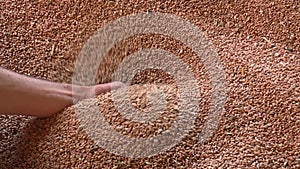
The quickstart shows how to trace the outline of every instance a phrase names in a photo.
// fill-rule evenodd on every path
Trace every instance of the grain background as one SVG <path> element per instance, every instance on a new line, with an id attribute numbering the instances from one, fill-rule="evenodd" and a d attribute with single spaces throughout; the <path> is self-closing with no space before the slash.
<path id="1" fill-rule="evenodd" d="M 196 126 L 185 139 L 171 149 L 163 153 L 149 158 L 133 159 L 115 155 L 95 145 L 80 127 L 73 106 L 50 118 L 42 118 L 0 115 L 0 168 L 7 168 L 300 168 L 300 162 L 300 60 L 300 0 L 284 0 L 264 1 L 260 0 L 220 1 L 209 0 L 199 1 L 136 1 L 130 0 L 120 1 L 116 0 L 100 1 L 89 0 L 85 1 L 57 0 L 51 1 L 45 0 L 25 1 L 0 0 L 0 66 L 25 75 L 57 82 L 71 83 L 75 60 L 84 44 L 93 33 L 106 24 L 121 16 L 141 12 L 162 12 L 177 15 L 195 24 L 215 46 L 226 74 L 227 90 L 227 98 L 224 112 L 219 126 L 213 137 L 202 145 L 193 138 L 200 130 L 209 107 L 210 92 L 209 81 L 202 63 L 195 58 L 191 50 L 174 39 L 153 35 L 142 35 L 126 39 L 111 50 L 103 65 L 113 65 L 99 67 L 97 83 L 110 82 L 109 73 L 115 64 L 124 57 L 140 48 L 155 47 L 169 50 L 190 64 L 201 87 L 203 98 L 199 104 L 203 113 L 196 120 Z M 146 70 L 134 78 L 132 89 L 142 93 L 148 89 L 141 87 L 137 84 L 150 83 L 172 84 L 172 78 L 162 72 L 155 70 Z M 105 114 L 114 113 L 108 93 L 95 98 L 104 105 L 100 110 Z M 124 125 L 120 132 L 130 133 Z M 79 103 L 89 107 L 89 100 Z M 117 118 L 110 123 L 119 125 Z M 136 103 L 138 108 L 145 103 Z"/>

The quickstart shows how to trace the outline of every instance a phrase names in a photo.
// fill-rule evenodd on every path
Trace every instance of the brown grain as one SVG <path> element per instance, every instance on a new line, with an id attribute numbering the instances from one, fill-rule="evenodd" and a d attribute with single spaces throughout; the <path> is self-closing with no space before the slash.
<path id="1" fill-rule="evenodd" d="M 199 104 L 201 112 L 196 120 L 196 127 L 192 129 L 189 135 L 174 147 L 166 152 L 149 158 L 133 159 L 115 155 L 95 145 L 79 125 L 73 106 L 53 117 L 44 119 L 19 116 L 0 116 L 0 168 L 296 168 L 300 168 L 300 114 L 299 100 L 300 94 L 300 2 L 295 0 L 256 1 L 252 0 L 234 1 L 158 1 L 154 2 L 125 0 L 95 1 L 0 1 L 0 66 L 27 75 L 53 81 L 71 83 L 75 61 L 83 45 L 94 32 L 107 23 L 121 16 L 144 11 L 163 12 L 170 13 L 186 19 L 198 26 L 216 47 L 226 74 L 227 88 L 227 99 L 224 113 L 219 126 L 213 137 L 207 142 L 201 145 L 197 140 L 197 134 L 200 132 L 209 108 L 210 88 L 206 70 L 201 61 L 196 59 L 191 49 L 176 40 L 156 35 L 142 35 L 125 40 L 112 49 L 98 72 L 97 83 L 110 81 L 109 75 L 122 59 L 140 48 L 154 47 L 167 49 L 191 65 L 200 86 L 202 98 Z M 133 84 L 153 83 L 158 84 L 174 84 L 172 78 L 162 72 L 154 70 L 146 70 L 135 76 Z M 116 127 L 122 120 L 119 114 L 112 115 L 112 106 L 107 93 L 96 98 L 104 103 L 103 112 L 112 116 L 106 116 Z M 164 123 L 173 117 L 168 115 L 166 120 L 148 126 L 150 131 L 145 135 L 157 134 L 156 127 L 164 130 L 168 125 Z M 117 130 L 124 133 L 144 137 L 139 130 L 125 128 L 134 124 L 126 123 Z M 136 102 L 136 108 L 147 108 L 147 102 Z M 88 100 L 79 104 L 87 107 L 91 105 Z M 137 89 L 137 94 L 142 93 L 146 89 Z"/>

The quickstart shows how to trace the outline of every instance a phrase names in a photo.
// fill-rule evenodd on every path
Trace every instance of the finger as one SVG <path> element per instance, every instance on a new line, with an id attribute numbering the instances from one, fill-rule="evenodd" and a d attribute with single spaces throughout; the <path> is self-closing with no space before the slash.
<path id="1" fill-rule="evenodd" d="M 95 88 L 95 94 L 98 95 L 102 93 L 105 93 L 110 91 L 113 90 L 117 89 L 121 87 L 125 86 L 125 84 L 121 82 L 116 81 L 114 82 L 108 83 L 96 85 Z"/>

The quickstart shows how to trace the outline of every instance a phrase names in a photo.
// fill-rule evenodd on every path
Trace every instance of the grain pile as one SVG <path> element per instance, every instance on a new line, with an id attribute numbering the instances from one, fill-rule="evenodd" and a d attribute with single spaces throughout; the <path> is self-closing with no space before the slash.
<path id="1" fill-rule="evenodd" d="M 97 82 L 107 82 L 111 79 L 108 75 L 123 58 L 141 48 L 155 47 L 168 50 L 188 63 L 192 68 L 200 88 L 201 98 L 199 105 L 202 113 L 196 118 L 195 128 L 176 146 L 158 155 L 148 158 L 134 159 L 115 155 L 94 144 L 80 126 L 73 106 L 50 118 L 38 118 L 0 115 L 0 168 L 205 168 L 300 168 L 300 102 L 300 25 L 300 2 L 295 0 L 255 1 L 166 1 L 151 2 L 145 1 L 125 1 L 111 0 L 102 2 L 94 1 L 1 1 L 0 66 L 24 74 L 53 81 L 70 83 L 74 69 L 74 63 L 83 45 L 95 31 L 109 22 L 121 16 L 142 11 L 150 12 L 154 11 L 171 13 L 186 19 L 198 26 L 216 47 L 226 74 L 227 90 L 227 98 L 224 113 L 218 128 L 213 137 L 207 142 L 200 144 L 195 137 L 200 131 L 208 111 L 211 91 L 206 70 L 201 61 L 197 60 L 191 50 L 182 43 L 170 38 L 156 35 L 141 35 L 127 39 L 113 48 L 99 68 Z M 95 99 L 83 101 L 79 105 L 89 107 L 91 102 L 102 102 L 101 109 L 113 126 L 121 126 L 118 131 L 140 137 L 149 136 L 159 131 L 154 127 L 169 127 L 163 121 L 142 134 L 138 129 L 150 126 L 130 126 L 138 130 L 128 130 L 128 126 L 121 124 L 120 115 L 113 116 L 109 114 L 115 112 L 109 98 L 110 92 Z M 164 84 L 175 84 L 171 77 L 161 71 L 148 69 L 135 76 L 131 87 L 136 94 L 145 93 L 151 86 L 140 86 L 145 83 Z M 136 102 L 136 108 L 141 109 L 147 107 L 147 102 Z M 165 115 L 172 122 L 172 106 Z"/>

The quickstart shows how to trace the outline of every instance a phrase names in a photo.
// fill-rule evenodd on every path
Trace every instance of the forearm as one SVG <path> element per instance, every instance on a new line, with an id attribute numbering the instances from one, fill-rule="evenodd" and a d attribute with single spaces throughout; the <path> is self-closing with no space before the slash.
<path id="1" fill-rule="evenodd" d="M 60 84 L 32 78 L 25 76 L 0 68 L 0 114 L 20 114 L 40 116 L 48 116 L 60 111 L 73 103 L 72 94 L 72 87 L 69 85 Z"/>
<path id="2" fill-rule="evenodd" d="M 83 86 L 67 84 L 56 83 L 38 79 L 33 78 L 22 75 L 6 70 L 0 67 L 0 114 L 28 115 L 39 116 L 50 116 L 62 110 L 66 107 L 71 105 L 77 101 L 92 97 L 120 87 L 124 85 L 123 83 L 119 82 L 115 82 L 90 86 Z"/>

